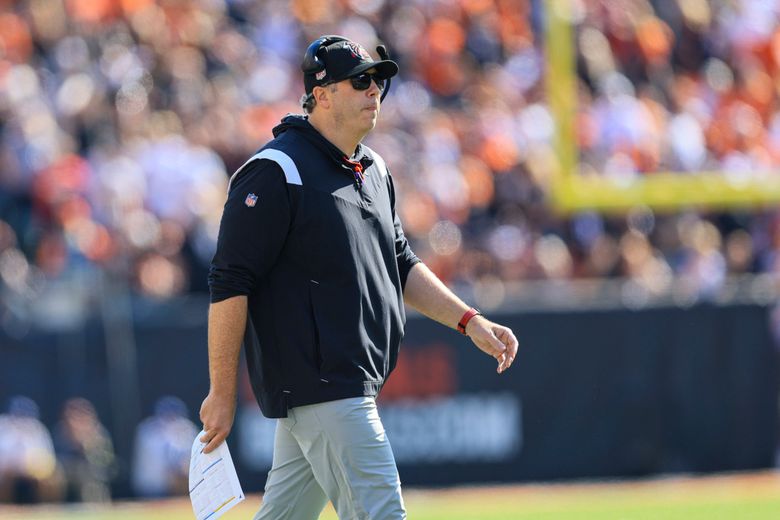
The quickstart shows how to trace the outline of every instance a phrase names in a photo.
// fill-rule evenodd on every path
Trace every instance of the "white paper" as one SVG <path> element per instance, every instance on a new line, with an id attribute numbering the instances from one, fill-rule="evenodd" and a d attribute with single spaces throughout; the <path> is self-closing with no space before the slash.
<path id="1" fill-rule="evenodd" d="M 205 433 L 201 431 L 195 439 L 192 446 L 189 473 L 189 492 L 194 512 L 198 520 L 215 520 L 239 503 L 245 498 L 240 485 L 226 441 L 209 454 L 201 452 L 206 445 L 198 439 Z"/>

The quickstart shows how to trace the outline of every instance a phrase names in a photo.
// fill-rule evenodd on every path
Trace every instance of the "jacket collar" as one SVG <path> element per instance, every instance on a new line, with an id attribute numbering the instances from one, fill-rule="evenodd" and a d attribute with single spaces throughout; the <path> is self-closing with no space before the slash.
<path id="1" fill-rule="evenodd" d="M 358 187 L 362 187 L 365 180 L 365 172 L 373 163 L 371 156 L 367 154 L 363 145 L 358 143 L 355 153 L 352 157 L 348 157 L 336 146 L 328 140 L 315 128 L 311 124 L 306 116 L 293 114 L 287 114 L 273 130 L 273 136 L 277 137 L 287 131 L 293 131 L 299 133 L 343 169 L 345 173 L 353 177 Z"/>

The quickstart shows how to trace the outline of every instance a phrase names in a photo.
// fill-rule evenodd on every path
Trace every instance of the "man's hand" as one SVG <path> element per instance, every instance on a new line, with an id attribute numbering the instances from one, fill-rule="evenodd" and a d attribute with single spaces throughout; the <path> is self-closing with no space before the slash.
<path id="1" fill-rule="evenodd" d="M 423 314 L 449 327 L 453 327 L 464 314 L 465 303 L 449 290 L 427 266 L 420 262 L 413 266 L 409 272 L 404 290 L 404 299 L 406 303 Z M 466 332 L 478 348 L 498 360 L 498 374 L 510 367 L 517 353 L 518 342 L 510 328 L 491 322 L 479 314 L 467 321 Z"/>
<path id="2" fill-rule="evenodd" d="M 495 358 L 498 362 L 497 372 L 501 373 L 510 367 L 516 356 L 518 348 L 518 342 L 511 329 L 492 322 L 480 315 L 471 319 L 466 326 L 466 333 L 480 350 Z"/>
<path id="3" fill-rule="evenodd" d="M 202 403 L 200 411 L 200 419 L 203 424 L 204 435 L 201 436 L 199 440 L 208 444 L 202 452 L 209 453 L 218 447 L 227 437 L 231 430 L 235 415 L 236 401 L 235 395 L 218 395 L 213 393 L 209 393 Z"/>
<path id="4" fill-rule="evenodd" d="M 210 453 L 223 442 L 231 430 L 235 413 L 237 389 L 237 371 L 241 342 L 246 326 L 248 300 L 245 295 L 233 297 L 211 304 L 209 308 L 208 336 L 209 369 L 210 391 L 200 408 L 200 417 L 205 434 L 200 437 L 200 441 L 207 443 L 203 453 Z"/>

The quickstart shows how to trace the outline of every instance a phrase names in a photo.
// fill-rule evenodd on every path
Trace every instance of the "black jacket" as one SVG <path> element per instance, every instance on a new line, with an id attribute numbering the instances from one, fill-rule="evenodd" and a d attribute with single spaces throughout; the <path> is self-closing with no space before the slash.
<path id="1" fill-rule="evenodd" d="M 351 162 L 301 116 L 287 116 L 273 131 L 275 137 L 233 175 L 223 213 L 216 252 L 210 269 L 209 282 L 212 303 L 238 295 L 248 295 L 249 317 L 244 340 L 251 383 L 261 409 L 266 417 L 285 417 L 290 407 L 352 397 L 377 395 L 395 365 L 405 323 L 402 293 L 408 272 L 419 260 L 409 247 L 395 209 L 394 183 L 379 154 L 360 144 Z"/>

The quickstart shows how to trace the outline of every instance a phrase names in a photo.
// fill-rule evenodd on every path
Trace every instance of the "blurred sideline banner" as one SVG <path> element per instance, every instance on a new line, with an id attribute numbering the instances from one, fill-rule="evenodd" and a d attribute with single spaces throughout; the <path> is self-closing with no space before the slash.
<path id="1" fill-rule="evenodd" d="M 547 66 L 546 88 L 551 111 L 556 124 L 555 157 L 551 158 L 553 171 L 550 193 L 554 207 L 561 212 L 568 213 L 586 210 L 621 213 L 633 207 L 646 206 L 659 210 L 671 210 L 693 206 L 716 209 L 763 206 L 780 202 L 780 178 L 772 171 L 750 172 L 656 172 L 638 175 L 629 179 L 616 179 L 601 175 L 579 175 L 576 122 L 578 111 L 577 76 L 575 66 L 575 32 L 572 22 L 575 17 L 572 11 L 574 3 L 569 0 L 545 0 L 546 19 L 545 36 L 545 55 Z"/>
<path id="2" fill-rule="evenodd" d="M 492 316 L 514 329 L 521 343 L 520 354 L 509 372 L 497 376 L 495 361 L 478 351 L 468 339 L 429 320 L 411 317 L 398 365 L 379 401 L 381 414 L 395 451 L 404 485 L 434 486 L 466 483 L 646 476 L 660 473 L 744 470 L 772 467 L 776 448 L 778 403 L 777 356 L 770 332 L 768 307 L 756 305 L 713 306 L 704 304 L 684 309 L 550 311 Z M 127 439 L 116 446 L 124 465 L 113 490 L 118 497 L 131 494 L 127 479 L 132 447 L 132 431 L 117 436 L 116 426 L 127 423 L 126 410 L 114 410 L 102 323 L 95 319 L 83 330 L 51 335 L 33 331 L 22 340 L 4 337 L 0 343 L 0 397 L 4 404 L 12 394 L 27 394 L 40 404 L 43 421 L 53 428 L 64 399 L 78 394 L 92 400 L 114 439 Z M 155 400 L 163 394 L 179 395 L 187 404 L 194 421 L 208 388 L 206 333 L 206 298 L 166 304 L 136 304 L 134 308 L 140 414 L 134 422 L 150 414 Z M 262 418 L 242 375 L 239 410 L 230 443 L 242 484 L 248 493 L 262 490 L 271 460 L 274 422 Z"/>

